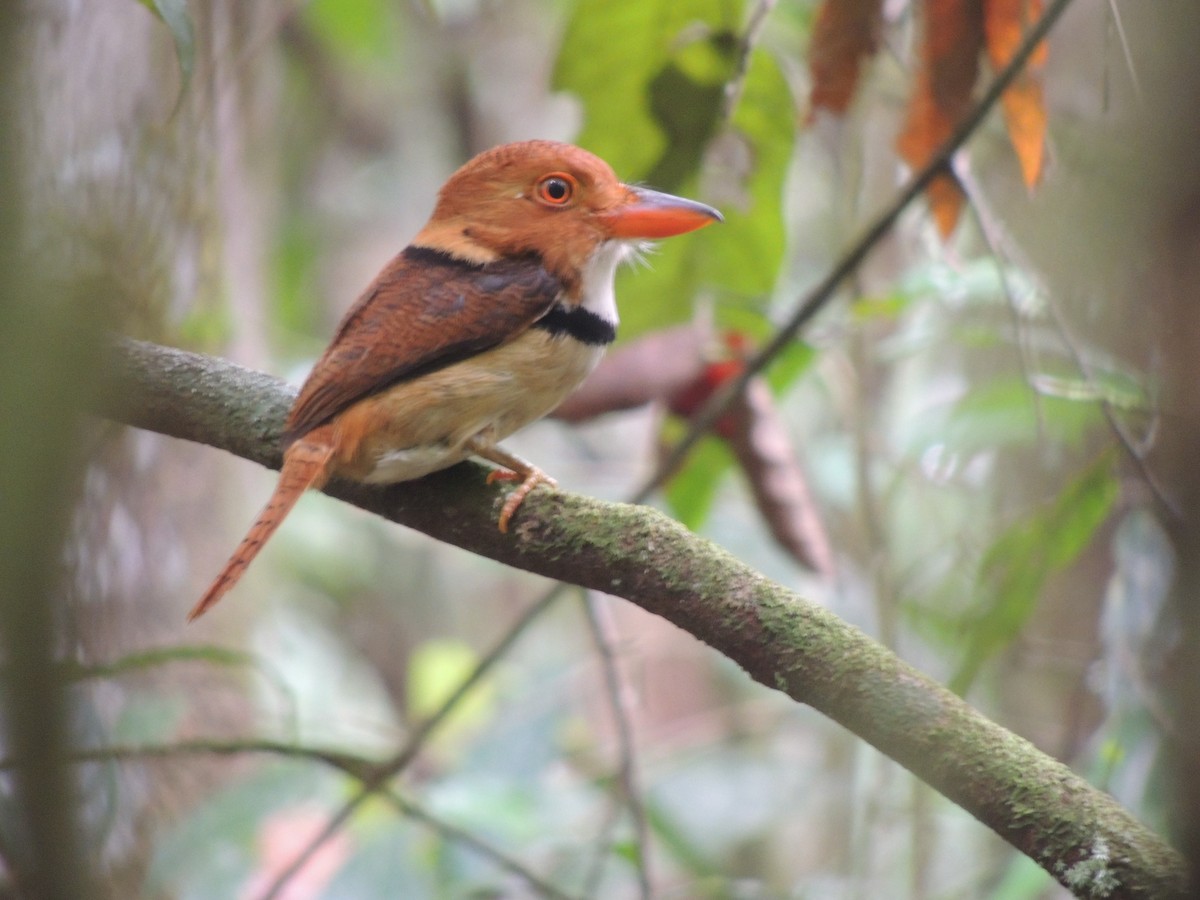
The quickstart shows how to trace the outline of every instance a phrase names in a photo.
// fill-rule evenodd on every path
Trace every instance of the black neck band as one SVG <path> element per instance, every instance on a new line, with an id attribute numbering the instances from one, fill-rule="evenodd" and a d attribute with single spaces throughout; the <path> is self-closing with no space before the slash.
<path id="1" fill-rule="evenodd" d="M 616 336 L 616 327 L 612 322 L 581 306 L 567 307 L 561 304 L 556 304 L 542 318 L 535 322 L 533 327 L 548 331 L 553 336 L 567 335 L 585 344 L 593 346 L 604 346 L 612 343 Z"/>

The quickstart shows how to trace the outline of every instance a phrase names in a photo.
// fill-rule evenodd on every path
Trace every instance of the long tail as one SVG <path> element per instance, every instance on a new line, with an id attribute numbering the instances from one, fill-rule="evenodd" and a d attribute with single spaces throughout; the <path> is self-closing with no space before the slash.
<path id="1" fill-rule="evenodd" d="M 327 428 L 322 428 L 302 438 L 290 446 L 286 452 L 279 480 L 272 496 L 238 547 L 207 591 L 187 616 L 189 623 L 198 618 L 234 587 L 249 565 L 307 489 L 323 487 L 330 475 L 329 463 L 334 451 L 332 436 Z"/>

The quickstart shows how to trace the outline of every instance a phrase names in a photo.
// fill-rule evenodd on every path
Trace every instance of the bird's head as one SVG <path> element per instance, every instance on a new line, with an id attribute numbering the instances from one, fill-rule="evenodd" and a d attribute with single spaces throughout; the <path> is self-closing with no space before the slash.
<path id="1" fill-rule="evenodd" d="M 441 190 L 431 219 L 414 241 L 477 262 L 533 254 L 574 294 L 597 266 L 611 271 L 633 243 L 687 233 L 723 218 L 715 209 L 697 202 L 622 183 L 607 163 L 583 149 L 559 142 L 536 140 L 498 146 L 473 158 L 450 177 Z"/>

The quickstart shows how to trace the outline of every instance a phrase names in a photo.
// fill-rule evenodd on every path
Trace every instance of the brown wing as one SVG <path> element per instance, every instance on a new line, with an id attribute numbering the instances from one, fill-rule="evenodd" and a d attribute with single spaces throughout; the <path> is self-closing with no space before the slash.
<path id="1" fill-rule="evenodd" d="M 392 261 L 345 316 L 331 342 L 302 387 L 285 424 L 284 447 L 364 397 L 402 381 L 445 366 L 511 340 L 549 310 L 562 290 L 561 283 L 543 268 L 534 255 L 477 265 L 429 248 L 409 247 Z"/>

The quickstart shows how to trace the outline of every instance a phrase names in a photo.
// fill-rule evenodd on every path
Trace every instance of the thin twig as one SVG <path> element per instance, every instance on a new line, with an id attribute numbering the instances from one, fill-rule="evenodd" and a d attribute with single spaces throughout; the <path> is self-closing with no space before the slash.
<path id="1" fill-rule="evenodd" d="M 739 43 L 738 54 L 733 73 L 725 85 L 721 118 L 724 123 L 730 122 L 742 95 L 753 52 L 761 36 L 767 18 L 778 0 L 760 0 L 751 12 Z"/>
<path id="2" fill-rule="evenodd" d="M 664 483 L 669 473 L 675 471 L 698 441 L 706 434 L 729 405 L 764 368 L 794 340 L 800 329 L 828 304 L 844 279 L 859 266 L 894 225 L 901 214 L 948 165 L 954 155 L 978 129 L 1009 86 L 1025 66 L 1037 47 L 1045 38 L 1072 0 L 1054 0 L 1025 36 L 1017 52 L 991 83 L 983 96 L 934 155 L 909 181 L 893 201 L 849 248 L 826 276 L 803 297 L 792 316 L 760 351 L 748 360 L 743 371 L 725 384 L 693 418 L 686 434 L 661 463 L 654 474 L 636 495 L 635 502 L 642 502 Z"/>
<path id="3" fill-rule="evenodd" d="M 622 679 L 614 649 L 614 629 L 610 618 L 598 608 L 597 598 L 592 592 L 584 591 L 582 600 L 589 631 L 601 664 L 606 691 L 608 695 L 617 738 L 619 762 L 617 773 L 617 783 L 625 805 L 633 822 L 636 853 L 635 866 L 638 878 L 641 898 L 648 900 L 652 895 L 652 882 L 649 869 L 649 850 L 647 819 L 638 783 L 635 748 Z M 590 871 L 584 895 L 590 895 L 599 882 L 603 872 L 603 862 L 607 857 L 610 841 L 606 839 L 596 866 Z"/>
<path id="4" fill-rule="evenodd" d="M 525 611 L 483 658 L 471 673 L 431 716 L 418 725 L 402 748 L 394 756 L 377 767 L 373 773 L 363 778 L 360 790 L 330 818 L 324 829 L 311 839 L 286 868 L 282 870 L 262 896 L 262 900 L 276 900 L 288 883 L 323 845 L 337 833 L 359 807 L 388 781 L 404 770 L 420 751 L 429 737 L 442 723 L 459 703 L 482 679 L 534 621 L 565 591 L 565 585 L 558 585 Z"/>
<path id="5" fill-rule="evenodd" d="M 290 743 L 255 738 L 240 740 L 194 740 L 168 744 L 126 744 L 74 749 L 70 755 L 71 761 L 77 763 L 102 762 L 142 758 L 163 758 L 182 755 L 237 755 L 249 753 L 258 753 L 317 761 L 338 769 L 357 779 L 362 779 L 376 767 L 375 761 L 354 754 L 297 745 Z M 22 761 L 15 757 L 0 758 L 0 772 L 19 766 Z"/>
<path id="6" fill-rule="evenodd" d="M 1109 6 L 1113 25 L 1119 40 L 1135 95 L 1140 102 L 1143 96 L 1141 84 L 1118 6 L 1116 0 L 1109 0 Z"/>

